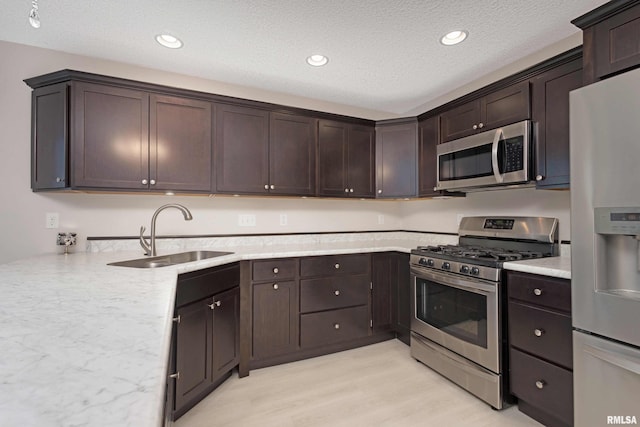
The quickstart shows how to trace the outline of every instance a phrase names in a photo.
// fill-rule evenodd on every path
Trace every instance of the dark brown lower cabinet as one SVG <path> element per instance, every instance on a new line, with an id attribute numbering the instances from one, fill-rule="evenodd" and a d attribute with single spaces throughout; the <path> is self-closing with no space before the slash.
<path id="1" fill-rule="evenodd" d="M 172 417 L 175 421 L 230 376 L 231 372 L 239 363 L 239 326 L 240 292 L 238 284 L 238 264 L 205 270 L 201 272 L 188 273 L 179 279 L 174 320 L 174 345 L 172 351 L 171 368 L 168 395 L 174 398 L 166 403 L 172 407 Z M 204 298 L 199 298 L 204 294 L 209 294 Z"/>
<path id="2" fill-rule="evenodd" d="M 409 254 L 396 252 L 387 252 L 372 254 L 372 307 L 373 333 L 386 330 L 394 330 L 398 339 L 409 345 L 410 324 L 411 314 L 410 299 Z"/>
<path id="3" fill-rule="evenodd" d="M 567 427 L 573 425 L 573 392 L 571 307 L 570 281 L 537 275 L 509 271 L 507 275 L 508 303 L 508 323 L 510 351 L 510 392 L 518 398 L 518 406 L 521 411 L 547 426 Z"/>

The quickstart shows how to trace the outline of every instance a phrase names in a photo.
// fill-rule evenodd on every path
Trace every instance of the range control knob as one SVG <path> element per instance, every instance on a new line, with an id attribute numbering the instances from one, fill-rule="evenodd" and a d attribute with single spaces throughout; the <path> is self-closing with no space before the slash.
<path id="1" fill-rule="evenodd" d="M 449 262 L 443 262 L 442 267 L 440 267 L 444 270 L 450 270 L 451 268 L 451 266 Z"/>
<path id="2" fill-rule="evenodd" d="M 470 271 L 470 274 L 475 276 L 479 275 L 480 271 L 478 267 L 472 267 Z"/>
<path id="3" fill-rule="evenodd" d="M 418 264 L 423 265 L 428 265 L 428 262 L 426 258 L 421 258 L 418 260 Z"/>
<path id="4" fill-rule="evenodd" d="M 427 262 L 427 266 L 434 267 L 435 263 L 433 259 L 428 259 Z"/>
<path id="5" fill-rule="evenodd" d="M 467 274 L 469 274 L 470 270 L 469 266 L 465 265 L 462 265 L 460 268 L 460 273 Z"/>

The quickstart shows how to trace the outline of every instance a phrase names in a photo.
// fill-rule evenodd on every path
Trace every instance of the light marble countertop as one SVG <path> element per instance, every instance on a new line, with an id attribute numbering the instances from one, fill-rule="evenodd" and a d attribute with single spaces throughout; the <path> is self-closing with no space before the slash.
<path id="1" fill-rule="evenodd" d="M 183 273 L 243 260 L 336 254 L 393 251 L 408 252 L 420 244 L 457 244 L 457 236 L 399 232 L 287 236 L 274 236 L 258 239 L 175 239 L 159 240 L 159 255 L 198 249 L 231 251 L 231 255 L 156 269 L 142 269 L 107 266 L 111 262 L 142 258 L 142 253 L 135 241 L 91 241 L 85 253 L 45 255 L 0 265 L 0 349 L 0 426 L 80 426 L 157 427 L 163 423 L 163 407 L 177 275 Z M 537 266 L 551 274 L 565 264 L 547 261 L 546 265 Z M 508 268 L 516 269 L 525 264 L 512 262 Z"/>
<path id="2" fill-rule="evenodd" d="M 359 235 L 337 235 L 320 239 L 271 239 L 246 245 L 237 240 L 224 244 L 224 250 L 235 252 L 226 256 L 156 269 L 142 269 L 107 266 L 107 263 L 142 257 L 142 250 L 122 251 L 123 242 L 117 242 L 118 251 L 80 252 L 68 255 L 45 255 L 0 265 L 0 349 L 0 426 L 124 426 L 140 427 L 161 425 L 177 274 L 242 260 L 267 258 L 389 251 L 408 251 L 418 244 L 451 243 L 452 236 L 399 235 L 375 233 L 368 240 Z M 165 250 L 160 244 L 159 253 L 165 254 L 194 249 L 220 249 L 217 244 L 191 241 L 177 250 Z"/>
<path id="3" fill-rule="evenodd" d="M 571 279 L 571 259 L 570 255 L 563 255 L 563 256 L 544 258 L 522 261 L 505 262 L 503 265 L 504 269 L 537 274 L 566 279 Z"/>

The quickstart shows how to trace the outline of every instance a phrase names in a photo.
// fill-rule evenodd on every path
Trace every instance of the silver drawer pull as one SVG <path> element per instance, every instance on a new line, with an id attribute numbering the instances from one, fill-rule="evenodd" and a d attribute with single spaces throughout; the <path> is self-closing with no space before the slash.
<path id="1" fill-rule="evenodd" d="M 340 291 L 339 290 L 335 290 L 334 293 L 337 297 L 338 296 L 340 295 Z"/>
<path id="2" fill-rule="evenodd" d="M 334 328 L 337 329 L 335 330 L 340 329 L 340 325 L 339 323 L 335 323 L 334 326 Z"/>
<path id="3" fill-rule="evenodd" d="M 215 301 L 211 304 L 208 304 L 208 307 L 213 310 L 214 309 L 221 306 L 221 301 Z"/>
<path id="4" fill-rule="evenodd" d="M 178 316 L 173 318 L 172 320 L 177 323 L 179 324 L 181 321 L 181 317 L 179 314 Z"/>
<path id="5" fill-rule="evenodd" d="M 273 272 L 274 274 L 278 274 L 279 272 L 279 270 L 276 266 L 274 269 L 273 267 Z"/>
<path id="6" fill-rule="evenodd" d="M 536 287 L 533 291 L 533 293 L 537 296 L 543 295 L 541 294 L 543 293 L 541 289 L 537 288 Z"/>
<path id="7" fill-rule="evenodd" d="M 337 263 L 334 265 L 335 269 L 339 269 L 340 267 L 340 265 L 341 264 Z"/>
<path id="8" fill-rule="evenodd" d="M 177 372 L 173 374 L 168 375 L 170 376 L 168 377 L 174 379 L 178 379 L 180 378 L 180 374 L 181 373 Z"/>
<path id="9" fill-rule="evenodd" d="M 278 284 L 277 283 L 273 285 L 273 289 L 276 290 L 280 289 L 279 288 Z"/>
<path id="10" fill-rule="evenodd" d="M 547 383 L 543 380 L 537 380 L 535 384 L 538 389 L 543 389 L 546 384 Z"/>
<path id="11" fill-rule="evenodd" d="M 534 334 L 536 337 L 540 337 L 545 333 L 544 329 L 536 329 L 534 330 Z"/>

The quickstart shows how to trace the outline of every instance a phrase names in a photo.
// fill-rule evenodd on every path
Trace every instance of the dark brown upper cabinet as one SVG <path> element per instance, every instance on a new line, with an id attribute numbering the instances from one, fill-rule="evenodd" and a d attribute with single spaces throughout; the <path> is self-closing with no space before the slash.
<path id="1" fill-rule="evenodd" d="M 415 197 L 417 193 L 417 120 L 413 118 L 408 120 L 379 122 L 376 125 L 376 198 L 400 198 Z"/>
<path id="2" fill-rule="evenodd" d="M 570 183 L 569 134 L 569 92 L 582 86 L 582 59 L 579 53 L 571 56 L 569 61 L 562 64 L 543 73 L 532 80 L 532 118 L 534 123 L 536 171 L 536 188 L 568 188 Z"/>
<path id="3" fill-rule="evenodd" d="M 530 118 L 530 105 L 529 82 L 523 81 L 484 96 L 444 112 L 441 115 L 441 142 L 446 142 L 487 130 L 495 128 Z"/>
<path id="4" fill-rule="evenodd" d="M 85 82 L 73 81 L 34 89 L 33 95 L 32 142 L 32 186 L 33 190 L 65 188 L 141 191 L 140 190 L 207 192 L 211 190 L 212 115 L 210 103 L 193 99 L 163 95 L 135 89 Z"/>
<path id="5" fill-rule="evenodd" d="M 315 195 L 315 164 L 316 142 L 315 135 L 316 119 L 297 115 L 271 112 L 259 109 L 228 105 L 217 105 L 216 158 L 217 188 L 218 192 L 254 194 Z"/>
<path id="6" fill-rule="evenodd" d="M 640 63 L 640 0 L 613 0 L 572 21 L 572 23 L 583 30 L 583 43 L 584 55 L 583 59 L 584 75 L 584 85 L 589 84 L 630 69 L 638 67 Z"/>
<path id="7" fill-rule="evenodd" d="M 319 183 L 318 194 L 322 196 L 372 198 L 375 196 L 374 185 L 375 151 L 374 127 L 335 121 L 320 120 L 318 126 L 319 163 L 318 168 Z"/>

